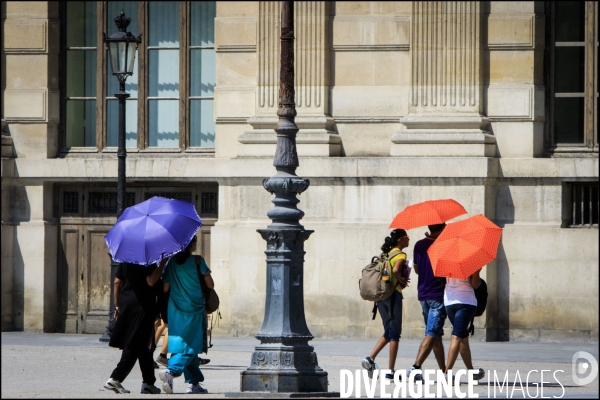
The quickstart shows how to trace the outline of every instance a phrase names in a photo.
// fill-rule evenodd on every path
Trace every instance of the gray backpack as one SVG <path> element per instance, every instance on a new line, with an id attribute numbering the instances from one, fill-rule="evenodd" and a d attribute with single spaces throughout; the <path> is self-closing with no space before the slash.
<path id="1" fill-rule="evenodd" d="M 370 301 L 383 301 L 393 294 L 394 289 L 396 288 L 391 285 L 391 278 L 388 282 L 381 279 L 383 268 L 387 267 L 391 277 L 393 267 L 390 263 L 390 260 L 403 252 L 399 251 L 395 251 L 391 253 L 382 253 L 378 258 L 377 256 L 373 257 L 370 263 L 362 270 L 361 277 L 359 280 L 359 288 L 361 297 L 365 300 Z"/>

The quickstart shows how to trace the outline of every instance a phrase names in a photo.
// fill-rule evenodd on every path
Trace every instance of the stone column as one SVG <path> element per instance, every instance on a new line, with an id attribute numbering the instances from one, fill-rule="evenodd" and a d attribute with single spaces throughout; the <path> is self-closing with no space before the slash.
<path id="1" fill-rule="evenodd" d="M 484 129 L 489 122 L 482 114 L 482 87 L 480 75 L 481 63 L 480 23 L 481 19 L 480 2 L 473 1 L 439 2 L 413 2 L 412 9 L 411 44 L 411 85 L 409 97 L 409 114 L 399 120 L 406 128 L 392 136 L 391 156 L 495 156 L 495 138 Z"/>
<path id="2" fill-rule="evenodd" d="M 57 226 L 52 216 L 53 184 L 37 180 L 19 181 L 15 160 L 8 157 L 23 159 L 44 159 L 56 157 L 58 142 L 58 128 L 60 104 L 59 93 L 59 2 L 24 2 L 12 1 L 2 3 L 2 26 L 3 32 L 2 67 L 3 71 L 2 88 L 3 95 L 2 160 L 2 330 L 23 330 L 55 332 L 57 311 L 56 292 Z M 12 138 L 12 150 L 9 145 Z"/>
<path id="3" fill-rule="evenodd" d="M 329 84 L 327 72 L 328 58 L 327 34 L 328 5 L 326 1 L 307 2 L 294 2 L 295 23 L 295 70 L 296 106 L 298 114 L 296 120 L 299 130 L 297 138 L 299 156 L 335 156 L 341 154 L 341 140 L 334 130 L 334 121 L 329 114 Z M 238 156 L 271 156 L 275 150 L 276 140 L 272 133 L 278 121 L 276 114 L 278 103 L 280 50 L 279 46 L 280 14 L 281 6 L 279 1 L 259 2 L 258 37 L 258 77 L 256 97 L 256 114 L 247 121 L 254 128 L 239 136 Z"/>

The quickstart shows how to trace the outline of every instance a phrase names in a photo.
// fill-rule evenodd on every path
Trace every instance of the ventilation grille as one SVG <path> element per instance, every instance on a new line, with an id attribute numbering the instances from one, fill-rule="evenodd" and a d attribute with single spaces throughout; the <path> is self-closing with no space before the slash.
<path id="1" fill-rule="evenodd" d="M 117 192 L 89 192 L 89 201 L 88 205 L 89 209 L 89 213 L 108 214 L 116 214 L 117 210 Z M 125 207 L 129 207 L 135 205 L 135 193 L 126 193 Z"/>
<path id="2" fill-rule="evenodd" d="M 599 214 L 599 182 L 584 182 L 571 183 L 570 193 L 571 193 L 571 207 L 570 223 L 569 227 L 593 227 L 598 228 Z"/>

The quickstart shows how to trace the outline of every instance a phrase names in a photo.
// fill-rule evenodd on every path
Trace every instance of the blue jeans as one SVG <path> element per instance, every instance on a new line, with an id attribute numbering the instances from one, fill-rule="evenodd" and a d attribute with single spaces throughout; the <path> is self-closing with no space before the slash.
<path id="1" fill-rule="evenodd" d="M 204 377 L 199 367 L 199 360 L 197 354 L 195 353 L 173 353 L 168 361 L 168 369 L 175 378 L 183 374 L 185 378 L 185 382 L 195 384 L 204 381 Z"/>
<path id="2" fill-rule="evenodd" d="M 452 335 L 456 336 L 462 339 L 469 336 L 468 328 L 471 321 L 475 315 L 477 307 L 473 305 L 463 304 L 454 304 L 446 306 L 446 310 L 449 318 L 453 326 Z"/>
<path id="3" fill-rule="evenodd" d="M 402 325 L 402 317 L 403 295 L 394 289 L 393 294 L 385 300 L 376 302 L 383 323 L 384 331 L 383 337 L 389 341 L 399 341 L 401 335 Z M 393 303 L 393 319 L 391 318 L 392 310 L 392 301 Z"/>
<path id="4" fill-rule="evenodd" d="M 443 336 L 443 328 L 447 315 L 446 309 L 442 300 L 428 300 L 420 301 L 425 324 L 425 335 L 437 338 Z"/>

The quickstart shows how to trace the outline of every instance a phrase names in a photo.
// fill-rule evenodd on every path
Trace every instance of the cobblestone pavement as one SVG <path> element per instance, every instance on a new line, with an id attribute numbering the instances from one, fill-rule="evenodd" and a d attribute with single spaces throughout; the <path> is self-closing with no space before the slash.
<path id="1" fill-rule="evenodd" d="M 29 398 L 33 397 L 74 398 L 102 398 L 118 396 L 111 391 L 107 391 L 102 387 L 120 358 L 120 351 L 98 341 L 99 335 L 42 334 L 38 333 L 4 332 L 2 336 L 2 398 Z M 598 360 L 598 344 L 483 342 L 473 342 L 471 346 L 475 365 L 486 370 L 486 376 L 473 391 L 481 397 L 495 397 L 502 398 L 558 397 L 567 398 L 599 398 L 598 377 L 587 386 L 575 386 L 572 375 L 572 357 L 578 351 L 586 351 Z M 205 376 L 204 386 L 209 390 L 209 397 L 225 397 L 227 392 L 240 392 L 240 372 L 248 367 L 253 348 L 258 342 L 255 338 L 213 337 L 214 346 L 209 352 L 210 363 L 202 368 Z M 371 350 L 375 340 L 317 339 L 310 342 L 315 348 L 319 364 L 329 375 L 329 390 L 340 392 L 340 370 L 348 369 L 354 372 L 360 368 L 360 362 Z M 420 343 L 416 341 L 401 340 L 396 369 L 408 369 L 412 364 Z M 141 374 L 137 365 L 123 384 L 131 393 L 127 397 L 146 397 L 139 393 L 141 382 Z M 175 395 L 183 395 L 186 387 L 183 378 L 176 378 L 175 383 Z M 386 348 L 375 361 L 383 368 L 388 364 Z M 502 387 L 493 385 L 495 373 L 501 383 L 508 373 L 508 386 Z M 425 363 L 424 368 L 435 368 L 436 362 L 431 356 Z M 545 384 L 542 393 L 540 386 L 542 369 Z M 387 388 L 387 393 L 393 393 L 393 384 Z M 464 367 L 460 358 L 456 367 Z M 466 385 L 461 385 L 461 390 L 466 391 Z M 361 396 L 366 396 L 363 385 Z M 375 393 L 379 397 L 379 384 Z M 193 395 L 197 397 L 208 397 L 204 395 Z M 169 396 L 162 393 L 159 397 Z"/>

